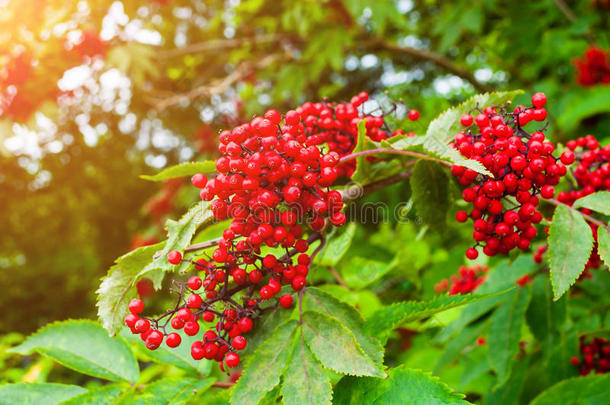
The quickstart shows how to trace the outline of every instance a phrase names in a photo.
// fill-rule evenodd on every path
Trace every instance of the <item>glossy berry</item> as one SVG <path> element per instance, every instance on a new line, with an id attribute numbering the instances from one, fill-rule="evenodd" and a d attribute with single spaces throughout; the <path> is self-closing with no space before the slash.
<path id="1" fill-rule="evenodd" d="M 182 259 L 182 256 L 180 252 L 175 250 L 171 251 L 170 251 L 167 256 L 168 262 L 175 265 L 180 263 Z"/>
<path id="2" fill-rule="evenodd" d="M 419 111 L 413 109 L 408 112 L 408 119 L 412 121 L 414 121 L 418 120 L 420 115 L 419 112 Z"/>
<path id="3" fill-rule="evenodd" d="M 207 178 L 205 175 L 201 174 L 194 174 L 191 179 L 191 183 L 197 188 L 201 189 L 205 187 L 207 183 Z"/>
<path id="4" fill-rule="evenodd" d="M 234 349 L 235 348 L 237 350 L 242 350 L 246 347 L 247 343 L 246 339 L 242 336 L 237 336 L 235 337 L 234 337 L 231 343 Z"/>
<path id="5" fill-rule="evenodd" d="M 200 277 L 196 276 L 192 276 L 188 279 L 187 284 L 188 286 L 191 290 L 195 291 L 201 288 L 202 284 L 202 280 Z"/>
<path id="6" fill-rule="evenodd" d="M 240 359 L 238 354 L 233 352 L 229 353 L 227 353 L 225 357 L 225 362 L 227 366 L 227 367 L 232 368 L 236 367 L 239 365 Z"/>
<path id="7" fill-rule="evenodd" d="M 282 295 L 279 300 L 280 306 L 287 309 L 291 307 L 292 307 L 294 299 L 293 299 L 292 295 L 286 294 L 284 295 Z"/>
<path id="8" fill-rule="evenodd" d="M 166 343 L 168 347 L 174 348 L 180 345 L 181 341 L 181 336 L 177 333 L 173 332 L 173 333 L 168 334 L 165 340 Z"/>
<path id="9" fill-rule="evenodd" d="M 132 299 L 129 304 L 129 311 L 133 314 L 137 314 L 141 313 L 144 309 L 144 305 L 142 301 L 138 299 Z"/>
<path id="10" fill-rule="evenodd" d="M 192 294 L 188 296 L 186 301 L 189 308 L 196 309 L 200 307 L 203 301 L 200 295 L 196 294 Z"/>

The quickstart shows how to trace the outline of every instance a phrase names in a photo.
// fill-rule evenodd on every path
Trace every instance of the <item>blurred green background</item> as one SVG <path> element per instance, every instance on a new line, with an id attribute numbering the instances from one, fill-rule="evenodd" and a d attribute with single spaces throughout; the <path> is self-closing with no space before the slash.
<path id="1" fill-rule="evenodd" d="M 479 92 L 517 88 L 548 93 L 552 140 L 563 141 L 593 132 L 605 145 L 610 135 L 610 61 L 610 1 L 541 0 L 534 2 L 498 1 L 324 0 L 126 0 L 113 2 L 98 0 L 0 0 L 0 321 L 0 333 L 15 331 L 27 333 L 52 320 L 94 316 L 94 294 L 100 279 L 117 256 L 161 236 L 165 217 L 177 217 L 197 196 L 179 181 L 160 186 L 137 178 L 178 162 L 210 158 L 215 154 L 216 133 L 270 107 L 286 110 L 308 100 L 346 100 L 364 89 L 382 100 L 400 100 L 421 112 L 421 119 L 404 130 L 421 133 L 432 118 L 449 106 Z M 400 191 L 394 188 L 381 197 L 391 202 L 400 197 Z"/>

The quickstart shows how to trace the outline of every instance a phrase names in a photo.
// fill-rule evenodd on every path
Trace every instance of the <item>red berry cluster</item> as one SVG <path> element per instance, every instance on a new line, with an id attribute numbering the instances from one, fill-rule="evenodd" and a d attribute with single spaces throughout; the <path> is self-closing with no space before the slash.
<path id="1" fill-rule="evenodd" d="M 579 346 L 580 354 L 580 358 L 575 356 L 570 359 L 571 364 L 578 367 L 580 374 L 584 376 L 587 375 L 593 371 L 597 374 L 602 374 L 610 371 L 610 342 L 603 338 L 594 338 L 590 343 L 586 343 L 585 338 L 581 336 Z"/>
<path id="2" fill-rule="evenodd" d="M 572 172 L 579 188 L 566 191 L 562 191 L 557 195 L 558 200 L 566 204 L 571 205 L 578 199 L 598 191 L 610 191 L 610 145 L 602 147 L 593 135 L 588 135 L 577 139 L 569 141 L 566 145 L 568 149 L 563 156 L 567 156 L 566 164 L 570 163 L 577 162 L 577 166 Z M 593 236 L 595 241 L 594 248 L 585 269 L 595 269 L 601 267 L 601 260 L 597 250 L 597 224 L 589 223 L 592 229 Z M 591 211 L 587 209 L 580 209 L 586 214 L 591 214 Z"/>
<path id="3" fill-rule="evenodd" d="M 357 124 L 362 117 L 357 109 L 369 96 L 362 93 L 347 104 L 306 103 L 296 110 L 288 111 L 283 117 L 277 110 L 269 110 L 264 115 L 220 134 L 219 157 L 216 162 L 218 173 L 212 180 L 201 174 L 194 175 L 190 182 L 200 190 L 201 199 L 211 201 L 210 208 L 216 220 L 230 220 L 211 256 L 190 261 L 202 275 L 194 275 L 185 283 L 174 282 L 179 288 L 179 300 L 174 308 L 158 318 L 140 317 L 144 304 L 139 300 L 131 301 L 129 314 L 125 321 L 132 331 L 139 334 L 151 350 L 157 349 L 164 339 L 168 346 L 175 347 L 181 343 L 180 334 L 166 330 L 171 327 L 192 336 L 199 334 L 201 321 L 215 324 L 203 333 L 203 339 L 194 342 L 190 351 L 194 359 L 213 359 L 228 367 L 236 367 L 240 361 L 237 352 L 246 346 L 244 334 L 251 330 L 254 320 L 265 310 L 278 306 L 289 308 L 293 305 L 294 296 L 282 292 L 282 285 L 298 292 L 305 287 L 312 257 L 308 252 L 311 243 L 321 239 L 321 231 L 329 225 L 342 226 L 346 221 L 341 193 L 329 189 L 341 174 L 346 174 L 338 165 L 341 154 L 352 150 L 357 138 Z M 378 140 L 388 135 L 380 129 L 384 124 L 382 117 L 367 117 L 367 134 Z M 167 257 L 168 262 L 176 265 L 185 261 L 179 251 L 170 251 Z M 267 304 L 276 296 L 276 303 Z M 344 148 L 345 141 L 351 145 Z"/>
<path id="4" fill-rule="evenodd" d="M 471 267 L 462 266 L 460 267 L 457 275 L 452 275 L 449 280 L 445 278 L 435 285 L 435 291 L 440 292 L 450 291 L 448 295 L 467 294 L 473 291 L 486 280 L 485 274 L 488 272 L 488 267 L 479 265 L 469 266 Z"/>
<path id="5" fill-rule="evenodd" d="M 610 57 L 607 52 L 595 46 L 590 46 L 585 52 L 582 59 L 575 59 L 574 62 L 577 73 L 577 82 L 582 86 L 592 86 L 598 84 L 610 84 Z"/>
<path id="6" fill-rule="evenodd" d="M 470 212 L 458 211 L 455 218 L 460 222 L 466 222 L 470 216 L 474 221 L 473 236 L 478 245 L 483 245 L 483 253 L 489 256 L 507 253 L 515 248 L 528 249 L 537 232 L 535 225 L 543 219 L 542 213 L 538 211 L 539 197 L 550 198 L 556 193 L 554 187 L 566 172 L 566 167 L 552 155 L 556 147 L 546 140 L 543 128 L 530 134 L 523 129 L 532 121 L 543 122 L 548 114 L 545 109 L 546 97 L 542 92 L 532 95 L 532 107 L 517 106 L 511 113 L 505 108 L 487 107 L 475 117 L 467 113 L 461 117 L 461 124 L 468 129 L 455 135 L 455 146 L 463 156 L 478 161 L 492 173 L 493 177 L 486 176 L 461 166 L 453 166 L 451 171 L 465 188 L 461 196 L 474 207 Z M 479 255 L 474 246 L 466 250 L 466 256 L 473 260 Z M 503 201 L 509 202 L 508 197 L 514 199 L 512 209 L 506 209 Z"/>

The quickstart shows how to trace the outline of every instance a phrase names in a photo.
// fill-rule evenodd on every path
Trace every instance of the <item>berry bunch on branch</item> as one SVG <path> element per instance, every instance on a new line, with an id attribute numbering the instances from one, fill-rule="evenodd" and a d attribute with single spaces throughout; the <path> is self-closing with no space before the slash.
<path id="1" fill-rule="evenodd" d="M 195 174 L 190 181 L 199 189 L 202 200 L 210 202 L 210 210 L 217 221 L 229 220 L 220 239 L 186 251 L 215 247 L 210 256 L 200 257 L 196 260 L 185 259 L 179 251 L 170 251 L 166 259 L 174 266 L 188 261 L 197 272 L 185 283 L 173 281 L 178 297 L 175 307 L 157 318 L 143 317 L 144 304 L 135 298 L 130 304 L 125 323 L 145 341 L 147 349 L 155 350 L 164 342 L 171 347 L 179 346 L 182 339 L 174 330 L 183 330 L 186 335 L 194 336 L 200 334 L 200 320 L 207 324 L 203 337 L 192 344 L 191 354 L 194 359 L 212 359 L 218 361 L 223 369 L 238 366 L 240 359 L 237 352 L 246 348 L 247 340 L 244 336 L 253 328 L 254 322 L 263 312 L 276 307 L 291 308 L 294 302 L 294 295 L 305 287 L 312 259 L 324 243 L 323 233 L 329 226 L 340 227 L 346 223 L 341 192 L 330 188 L 340 179 L 348 177 L 353 173 L 355 161 L 340 164 L 340 159 L 352 152 L 357 142 L 359 121 L 366 118 L 366 135 L 376 141 L 393 135 L 382 117 L 363 114 L 360 107 L 369 97 L 364 91 L 347 103 L 306 103 L 282 116 L 277 110 L 270 110 L 246 123 L 220 133 L 218 149 L 221 155 L 216 161 L 217 176 L 209 179 L 203 174 Z"/>
<path id="2" fill-rule="evenodd" d="M 547 140 L 544 132 L 547 113 L 545 109 L 546 97 L 542 92 L 532 95 L 532 106 L 517 106 L 511 111 L 506 107 L 496 107 L 490 106 L 476 110 L 477 115 L 464 114 L 460 121 L 465 130 L 455 136 L 454 145 L 463 156 L 479 161 L 492 173 L 493 177 L 479 174 L 461 166 L 453 166 L 451 172 L 465 188 L 462 194 L 463 199 L 472 205 L 470 212 L 460 211 L 455 215 L 458 222 L 466 222 L 470 216 L 474 222 L 473 236 L 477 245 L 466 250 L 466 255 L 470 260 L 479 256 L 475 246 L 482 246 L 483 253 L 489 256 L 507 253 L 516 248 L 524 250 L 529 248 L 530 242 L 537 234 L 536 224 L 542 222 L 543 216 L 538 209 L 540 198 L 552 198 L 555 193 L 555 186 L 566 173 L 566 165 L 573 161 L 569 153 L 562 155 L 561 160 L 552 155 L 556 147 Z M 540 128 L 531 133 L 524 128 L 535 121 L 542 124 Z"/>

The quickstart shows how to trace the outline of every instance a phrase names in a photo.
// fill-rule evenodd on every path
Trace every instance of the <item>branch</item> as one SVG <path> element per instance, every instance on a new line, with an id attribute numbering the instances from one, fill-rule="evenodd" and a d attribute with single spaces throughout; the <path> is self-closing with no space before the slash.
<path id="1" fill-rule="evenodd" d="M 380 154 L 386 153 L 387 154 L 397 154 L 410 156 L 425 160 L 429 160 L 437 162 L 451 167 L 451 164 L 443 160 L 435 158 L 425 154 L 403 150 L 387 148 L 380 148 L 374 149 L 361 151 L 350 154 L 345 156 L 340 159 L 340 163 L 343 163 L 361 156 Z"/>
<path id="2" fill-rule="evenodd" d="M 212 387 L 228 389 L 235 385 L 235 383 L 228 381 L 226 382 L 214 382 L 212 385 Z"/>
<path id="3" fill-rule="evenodd" d="M 401 172 L 391 176 L 375 182 L 368 184 L 361 188 L 358 193 L 350 192 L 349 187 L 340 191 L 344 203 L 346 203 L 357 199 L 363 196 L 374 192 L 378 190 L 400 182 L 409 178 L 412 172 L 412 169 L 408 169 Z M 416 160 L 412 162 L 414 163 L 408 162 L 413 165 L 416 161 Z"/>
<path id="4" fill-rule="evenodd" d="M 453 74 L 467 81 L 480 91 L 489 92 L 493 91 L 493 87 L 489 85 L 480 82 L 468 71 L 458 67 L 448 58 L 444 56 L 428 50 L 413 48 L 390 43 L 382 39 L 378 39 L 371 43 L 373 48 L 387 51 L 394 53 L 406 55 L 420 60 L 429 61 L 435 64 Z"/>
<path id="5" fill-rule="evenodd" d="M 255 62 L 245 62 L 237 66 L 232 73 L 221 79 L 216 79 L 209 84 L 197 87 L 185 93 L 177 94 L 167 98 L 157 99 L 159 98 L 149 97 L 148 100 L 154 106 L 157 111 L 161 111 L 180 103 L 190 101 L 199 97 L 205 96 L 209 97 L 215 95 L 221 94 L 235 84 L 243 80 L 257 70 L 268 67 L 278 58 L 278 55 L 269 55 Z"/>
<path id="6" fill-rule="evenodd" d="M 334 267 L 330 266 L 328 268 L 331 274 L 337 282 L 340 285 L 349 290 L 350 290 L 349 286 L 347 285 L 341 276 L 338 272 Z"/>
<path id="7" fill-rule="evenodd" d="M 561 202 L 555 199 L 549 198 L 551 199 L 547 199 L 540 197 L 540 199 L 549 203 L 556 206 L 561 206 L 566 207 L 572 210 L 577 212 L 584 217 L 587 221 L 603 228 L 607 227 L 608 225 L 603 222 L 596 219 L 589 215 L 584 213 L 577 209 L 571 206 Z"/>
<path id="8" fill-rule="evenodd" d="M 255 36 L 227 39 L 221 39 L 213 40 L 190 44 L 183 47 L 158 52 L 156 56 L 159 58 L 170 58 L 181 55 L 198 53 L 231 49 L 237 48 L 243 45 L 251 45 L 278 42 L 285 39 L 289 39 L 289 36 L 285 34 L 263 34 Z"/>
<path id="9" fill-rule="evenodd" d="M 214 239 L 199 243 L 191 245 L 185 248 L 184 252 L 188 252 L 206 249 L 210 247 L 216 246 L 223 239 L 221 238 L 217 238 L 215 239 Z"/>

